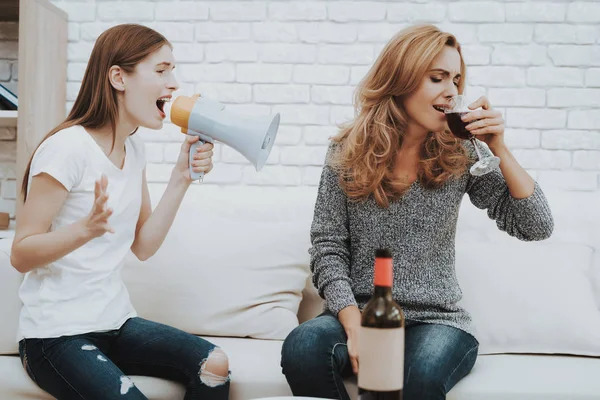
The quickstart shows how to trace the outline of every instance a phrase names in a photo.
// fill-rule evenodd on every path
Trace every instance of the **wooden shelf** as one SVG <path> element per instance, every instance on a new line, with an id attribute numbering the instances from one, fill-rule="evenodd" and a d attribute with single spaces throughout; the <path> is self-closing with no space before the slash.
<path id="1" fill-rule="evenodd" d="M 17 111 L 14 111 L 0 110 L 0 127 L 17 127 Z"/>

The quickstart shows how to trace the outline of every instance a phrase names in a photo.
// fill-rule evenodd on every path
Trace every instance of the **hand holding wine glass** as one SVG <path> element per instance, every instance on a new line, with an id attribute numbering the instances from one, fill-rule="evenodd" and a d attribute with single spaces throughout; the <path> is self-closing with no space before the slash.
<path id="1" fill-rule="evenodd" d="M 492 110 L 488 100 L 484 97 L 479 98 L 476 102 L 469 104 L 465 95 L 458 95 L 451 98 L 449 106 L 445 110 L 446 118 L 449 127 L 454 136 L 464 140 L 470 140 L 473 144 L 477 153 L 478 161 L 470 168 L 470 174 L 477 176 L 487 174 L 500 165 L 500 159 L 494 155 L 485 157 L 481 153 L 477 144 L 476 138 L 485 142 L 492 148 L 498 143 L 503 143 L 504 125 L 500 111 Z M 482 106 L 482 110 L 472 110 Z"/>
<path id="2" fill-rule="evenodd" d="M 492 108 L 486 96 L 482 96 L 467 107 L 473 111 L 462 117 L 463 122 L 468 123 L 466 129 L 479 140 L 484 142 L 492 149 L 502 144 L 504 139 L 504 121 L 501 112 Z"/>

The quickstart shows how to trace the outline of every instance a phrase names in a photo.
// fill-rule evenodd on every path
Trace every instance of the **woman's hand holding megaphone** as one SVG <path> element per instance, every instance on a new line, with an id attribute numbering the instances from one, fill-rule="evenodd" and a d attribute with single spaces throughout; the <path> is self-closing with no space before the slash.
<path id="1" fill-rule="evenodd" d="M 186 152 L 189 156 L 188 166 L 193 169 L 186 175 L 186 179 L 202 181 L 204 174 L 211 170 L 212 166 L 206 159 L 212 157 L 212 152 L 208 157 L 203 154 L 211 150 L 212 146 L 203 143 L 218 141 L 235 149 L 254 165 L 258 172 L 265 164 L 273 146 L 279 125 L 280 119 L 279 113 L 274 116 L 259 116 L 255 117 L 236 113 L 226 109 L 225 105 L 216 101 L 204 98 L 197 94 L 192 96 L 178 96 L 172 103 L 166 102 L 163 108 L 165 115 L 169 117 L 171 122 L 182 129 L 182 133 L 195 138 L 193 140 L 187 139 L 182 150 L 182 155 Z M 185 164 L 184 160 L 180 157 L 181 165 Z M 201 149 L 196 154 L 196 148 Z M 196 137 L 200 137 L 200 143 Z"/>
<path id="2" fill-rule="evenodd" d="M 190 150 L 193 144 L 199 140 L 199 136 L 187 135 L 181 147 L 181 150 L 173 172 L 181 176 L 187 184 L 193 181 L 190 174 L 189 164 L 190 156 Z M 203 172 L 205 174 L 209 173 L 213 167 L 212 161 L 214 144 L 208 142 L 196 147 L 196 153 L 192 158 L 192 170 L 197 173 Z"/>

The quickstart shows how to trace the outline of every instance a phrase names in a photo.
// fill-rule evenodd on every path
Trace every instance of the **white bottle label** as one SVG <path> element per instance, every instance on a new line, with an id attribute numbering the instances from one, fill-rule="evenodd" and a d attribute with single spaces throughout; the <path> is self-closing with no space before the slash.
<path id="1" fill-rule="evenodd" d="M 405 334 L 404 328 L 381 329 L 377 328 L 361 327 L 359 335 L 359 359 L 358 386 L 362 389 L 378 391 L 390 391 L 401 390 L 403 386 L 404 360 Z"/>

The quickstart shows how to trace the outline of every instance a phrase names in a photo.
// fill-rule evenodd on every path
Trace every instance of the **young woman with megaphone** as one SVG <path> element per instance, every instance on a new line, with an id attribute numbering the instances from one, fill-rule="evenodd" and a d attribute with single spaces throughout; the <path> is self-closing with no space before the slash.
<path id="1" fill-rule="evenodd" d="M 22 192 L 25 201 L 18 218 L 11 256 L 12 265 L 25 275 L 20 291 L 23 304 L 19 324 L 20 355 L 27 374 L 43 389 L 59 399 L 146 399 L 127 374 L 156 376 L 180 381 L 186 385 L 186 399 L 227 399 L 229 394 L 229 362 L 224 352 L 206 340 L 171 327 L 137 317 L 119 273 L 128 250 L 144 261 L 158 250 L 172 224 L 182 199 L 193 179 L 191 173 L 209 173 L 212 168 L 212 143 L 196 146 L 198 136 L 189 135 L 184 142 L 161 201 L 152 212 L 145 173 L 144 143 L 135 133 L 140 126 L 160 130 L 165 117 L 162 106 L 179 86 L 173 74 L 174 62 L 171 44 L 159 33 L 142 25 L 126 24 L 107 29 L 96 41 L 76 100 L 66 120 L 48 134 L 35 151 L 25 173 Z"/>

